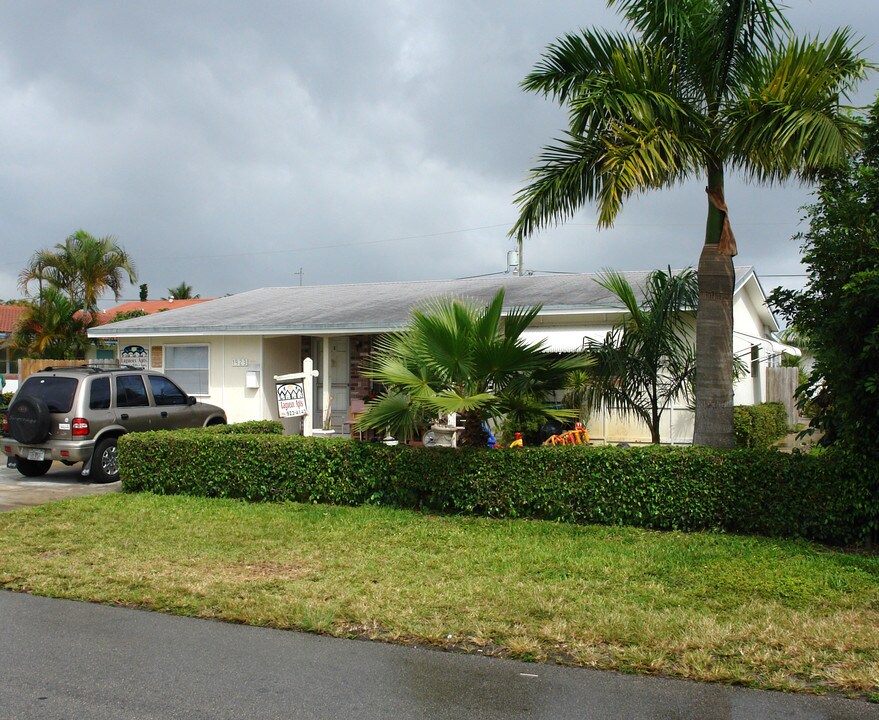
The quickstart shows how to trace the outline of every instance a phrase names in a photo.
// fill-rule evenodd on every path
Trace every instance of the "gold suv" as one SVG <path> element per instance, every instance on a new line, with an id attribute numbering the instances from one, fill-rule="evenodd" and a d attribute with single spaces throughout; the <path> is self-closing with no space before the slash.
<path id="1" fill-rule="evenodd" d="M 162 373 L 131 368 L 51 367 L 28 376 L 10 402 L 2 440 L 3 451 L 8 457 L 7 466 L 18 469 L 21 474 L 32 477 L 44 475 L 55 460 L 70 465 L 83 462 L 82 476 L 91 476 L 95 482 L 112 482 L 118 479 L 117 438 L 129 432 L 200 427 L 226 423 L 226 414 L 220 407 L 200 402 L 186 393 Z"/>

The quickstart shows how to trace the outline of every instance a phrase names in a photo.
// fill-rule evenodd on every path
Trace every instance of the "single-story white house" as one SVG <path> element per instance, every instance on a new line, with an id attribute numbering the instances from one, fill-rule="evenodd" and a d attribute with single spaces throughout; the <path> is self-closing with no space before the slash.
<path id="1" fill-rule="evenodd" d="M 597 282 L 595 274 L 567 274 L 563 275 L 499 276 L 459 280 L 262 288 L 187 307 L 90 329 L 89 338 L 117 339 L 119 361 L 165 371 L 192 395 L 225 408 L 230 422 L 278 418 L 275 376 L 301 372 L 304 358 L 311 357 L 318 374 L 313 424 L 320 427 L 325 407 L 331 407 L 332 426 L 339 432 L 346 431 L 372 389 L 369 380 L 360 374 L 377 335 L 405 327 L 413 308 L 437 297 L 456 297 L 486 304 L 502 286 L 507 307 L 543 305 L 539 316 L 526 333 L 530 341 L 545 340 L 549 351 L 578 351 L 588 339 L 600 340 L 626 313 L 617 299 Z M 773 338 L 779 329 L 753 268 L 740 267 L 734 295 L 734 352 L 747 363 L 751 374 L 735 383 L 735 404 L 754 404 L 766 399 L 765 367 L 777 365 L 782 350 L 797 353 Z M 595 441 L 649 442 L 648 429 L 606 413 L 590 418 L 588 428 Z M 692 441 L 693 421 L 691 410 L 682 405 L 664 413 L 663 442 L 687 443 Z M 637 291 L 643 287 L 647 272 L 626 272 L 625 276 Z"/>

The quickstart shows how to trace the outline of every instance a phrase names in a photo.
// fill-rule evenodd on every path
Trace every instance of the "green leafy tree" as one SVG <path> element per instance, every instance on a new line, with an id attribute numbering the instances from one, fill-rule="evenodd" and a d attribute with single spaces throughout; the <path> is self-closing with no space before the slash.
<path id="1" fill-rule="evenodd" d="M 56 244 L 54 248 L 41 250 L 34 254 L 27 266 L 19 275 L 19 286 L 28 295 L 30 283 L 37 281 L 40 289 L 51 287 L 67 295 L 71 303 L 84 313 L 92 316 L 98 312 L 97 302 L 106 291 L 111 291 L 118 302 L 126 277 L 132 283 L 136 281 L 136 271 L 133 261 L 112 236 L 96 238 L 83 230 L 78 230 L 62 243 Z"/>
<path id="2" fill-rule="evenodd" d="M 139 301 L 144 302 L 148 300 L 148 286 L 145 282 L 139 286 Z"/>
<path id="3" fill-rule="evenodd" d="M 40 292 L 38 298 L 28 304 L 19 319 L 13 332 L 10 343 L 13 349 L 28 357 L 58 359 L 83 359 L 89 343 L 86 333 L 87 323 L 78 306 L 59 290 L 53 287 L 45 287 Z"/>
<path id="4" fill-rule="evenodd" d="M 504 293 L 501 289 L 487 307 L 480 308 L 459 300 L 442 299 L 414 312 L 406 330 L 380 337 L 371 357 L 371 369 L 364 373 L 385 386 L 387 391 L 368 403 L 358 422 L 359 429 L 389 429 L 394 434 L 408 439 L 436 417 L 457 413 L 464 422 L 462 444 L 479 447 L 487 444 L 482 422 L 503 416 L 522 420 L 536 416 L 557 420 L 574 417 L 577 411 L 558 409 L 548 403 L 552 392 L 565 386 L 568 373 L 589 363 L 582 355 L 554 357 L 544 352 L 543 343 L 527 343 L 521 335 L 540 311 L 540 307 L 517 308 L 503 314 Z"/>
<path id="5" fill-rule="evenodd" d="M 119 322 L 139 317 L 146 316 L 148 313 L 140 309 L 134 309 L 127 311 L 117 313 L 110 322 L 112 323 Z"/>
<path id="6" fill-rule="evenodd" d="M 557 39 L 522 84 L 525 89 L 551 97 L 569 109 L 569 127 L 565 137 L 545 149 L 528 185 L 516 196 L 521 211 L 511 233 L 521 239 L 551 223 L 563 221 L 588 202 L 597 201 L 600 226 L 611 226 L 627 198 L 639 191 L 671 187 L 690 177 L 705 177 L 708 197 L 706 233 L 698 268 L 699 300 L 696 335 L 696 418 L 694 441 L 699 444 L 731 447 L 734 443 L 732 416 L 732 302 L 736 248 L 723 195 L 726 170 L 739 171 L 750 179 L 769 183 L 791 177 L 813 181 L 824 169 L 843 166 L 859 142 L 859 125 L 841 101 L 869 69 L 848 29 L 836 31 L 825 40 L 795 38 L 776 0 L 608 0 L 622 12 L 630 34 L 586 30 Z"/>
<path id="7" fill-rule="evenodd" d="M 864 150 L 843 170 L 829 174 L 822 180 L 815 196 L 817 201 L 806 207 L 809 229 L 800 236 L 808 280 L 804 290 L 798 292 L 778 288 L 770 296 L 770 301 L 807 340 L 809 349 L 814 355 L 814 367 L 807 381 L 799 390 L 799 401 L 813 410 L 812 424 L 824 431 L 824 443 L 841 442 L 877 457 L 879 444 L 879 104 L 873 106 L 865 135 Z"/>
<path id="8" fill-rule="evenodd" d="M 677 398 L 689 399 L 695 367 L 695 359 L 692 347 L 692 329 L 698 294 L 698 286 L 695 272 L 690 269 L 674 274 L 670 270 L 650 272 L 646 280 L 643 300 L 639 301 L 635 291 L 622 275 L 612 272 L 604 273 L 597 281 L 616 296 L 628 313 L 626 318 L 614 326 L 602 343 L 591 342 L 586 351 L 595 364 L 577 377 L 579 383 L 572 388 L 571 396 L 590 409 L 601 406 L 627 417 L 635 417 L 644 422 L 650 430 L 652 443 L 660 443 L 660 422 L 664 411 Z"/>
<path id="9" fill-rule="evenodd" d="M 200 294 L 192 295 L 193 288 L 185 282 L 181 282 L 178 286 L 168 289 L 169 296 L 162 299 L 169 300 L 176 300 L 195 299 L 200 298 Z"/>

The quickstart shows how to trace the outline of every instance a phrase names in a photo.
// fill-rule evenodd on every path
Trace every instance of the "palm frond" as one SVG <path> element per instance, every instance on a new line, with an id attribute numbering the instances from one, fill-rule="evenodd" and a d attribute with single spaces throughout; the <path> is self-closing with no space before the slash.
<path id="1" fill-rule="evenodd" d="M 413 402 L 406 394 L 397 392 L 389 392 L 366 404 L 364 411 L 359 415 L 353 429 L 357 431 L 375 430 L 388 431 L 396 437 L 406 440 L 416 435 L 421 428 L 431 419 L 425 415 L 423 406 Z"/>
<path id="2" fill-rule="evenodd" d="M 527 91 L 541 93 L 556 100 L 561 104 L 566 103 L 572 96 L 580 94 L 580 89 L 583 83 L 600 74 L 610 72 L 614 62 L 613 58 L 625 48 L 636 43 L 635 38 L 619 34 L 584 31 L 577 34 L 566 34 L 549 45 L 534 68 L 521 83 L 521 87 Z"/>
<path id="3" fill-rule="evenodd" d="M 741 93 L 728 108 L 728 129 L 725 139 L 733 165 L 761 182 L 771 182 L 795 175 L 804 179 L 812 179 L 828 168 L 844 166 L 860 144 L 861 126 L 855 116 L 855 109 L 840 104 L 839 97 L 845 97 L 857 82 L 864 78 L 871 65 L 860 56 L 851 31 L 841 29 L 824 41 L 795 39 L 771 52 L 751 58 Z"/>

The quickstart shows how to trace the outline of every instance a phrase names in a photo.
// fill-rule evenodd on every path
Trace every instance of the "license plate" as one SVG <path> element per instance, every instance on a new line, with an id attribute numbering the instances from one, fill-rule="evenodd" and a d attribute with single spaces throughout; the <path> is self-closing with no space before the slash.
<path id="1" fill-rule="evenodd" d="M 36 449 L 32 448 L 28 450 L 27 455 L 27 459 L 33 461 L 43 461 L 45 458 L 45 451 L 42 449 Z"/>

